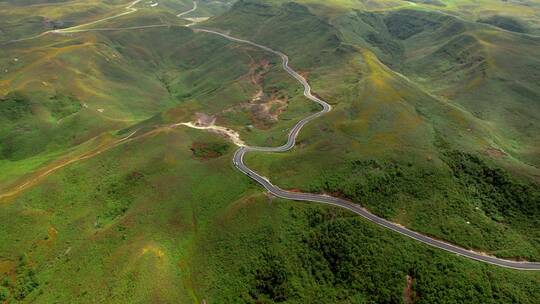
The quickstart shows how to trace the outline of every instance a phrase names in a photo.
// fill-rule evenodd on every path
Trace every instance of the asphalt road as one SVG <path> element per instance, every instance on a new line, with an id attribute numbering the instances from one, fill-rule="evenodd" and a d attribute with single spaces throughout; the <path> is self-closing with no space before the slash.
<path id="1" fill-rule="evenodd" d="M 374 215 L 365 209 L 347 200 L 326 195 L 292 192 L 284 190 L 274 185 L 265 177 L 248 168 L 244 162 L 244 154 L 254 151 L 265 152 L 286 152 L 295 146 L 296 139 L 300 131 L 306 124 L 332 110 L 331 106 L 325 101 L 313 95 L 309 84 L 306 79 L 289 66 L 289 58 L 283 53 L 253 42 L 208 29 L 192 29 L 195 31 L 218 35 L 229 40 L 254 46 L 279 56 L 282 60 L 284 70 L 298 81 L 304 88 L 304 96 L 320 105 L 323 109 L 299 121 L 290 131 L 287 139 L 287 143 L 279 147 L 242 147 L 234 154 L 233 163 L 236 168 L 261 185 L 271 193 L 277 197 L 291 200 L 316 202 L 339 207 L 349 210 L 374 223 L 426 244 L 467 258 L 503 267 L 520 270 L 540 270 L 540 263 L 505 260 L 472 251 L 423 235 Z M 138 11 L 132 7 L 142 0 L 135 0 L 127 8 L 127 12 L 89 23 L 61 30 L 45 32 L 32 37 L 10 41 L 4 44 L 38 38 L 49 33 L 73 32 L 86 31 L 78 28 L 125 15 Z M 197 10 L 197 4 L 194 0 L 194 8 L 184 14 Z M 161 27 L 165 25 L 152 25 L 147 27 Z M 119 30 L 117 29 L 93 29 L 97 30 Z M 137 29 L 142 27 L 131 27 L 126 29 Z M 184 16 L 183 12 L 177 16 Z"/>
<path id="2" fill-rule="evenodd" d="M 193 8 L 181 13 L 180 13 L 175 16 L 180 17 L 181 17 L 197 10 L 198 6 L 197 2 L 195 1 L 193 1 Z"/>
<path id="3" fill-rule="evenodd" d="M 313 95 L 311 91 L 311 87 L 306 79 L 289 66 L 289 58 L 283 53 L 262 45 L 215 31 L 206 29 L 194 29 L 195 31 L 208 33 L 218 35 L 229 40 L 254 46 L 281 57 L 284 70 L 298 81 L 304 88 L 304 96 L 322 106 L 322 110 L 307 117 L 298 122 L 292 129 L 288 136 L 287 143 L 279 147 L 242 147 L 234 153 L 233 165 L 249 177 L 258 183 L 275 196 L 280 198 L 298 201 L 305 201 L 322 203 L 343 208 L 353 212 L 374 223 L 423 243 L 455 254 L 463 257 L 507 268 L 519 270 L 540 270 L 540 263 L 515 261 L 502 259 L 486 255 L 459 247 L 448 243 L 419 233 L 379 217 L 371 213 L 365 209 L 347 200 L 326 195 L 294 192 L 284 190 L 272 184 L 269 179 L 261 175 L 247 167 L 244 162 L 244 157 L 246 153 L 255 151 L 262 152 L 284 152 L 293 148 L 297 137 L 300 131 L 306 124 L 332 110 L 332 107 L 327 102 Z"/>

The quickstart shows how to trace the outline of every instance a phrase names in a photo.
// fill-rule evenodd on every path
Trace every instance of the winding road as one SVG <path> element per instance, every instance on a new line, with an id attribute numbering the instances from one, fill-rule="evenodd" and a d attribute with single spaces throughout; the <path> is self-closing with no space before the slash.
<path id="1" fill-rule="evenodd" d="M 284 190 L 272 184 L 269 179 L 250 169 L 244 162 L 244 156 L 250 152 L 287 152 L 295 146 L 297 136 L 303 127 L 311 121 L 331 111 L 333 107 L 325 101 L 313 95 L 310 85 L 306 79 L 289 66 L 289 57 L 283 53 L 272 49 L 268 47 L 251 41 L 238 38 L 213 30 L 198 28 L 192 28 L 196 32 L 206 33 L 220 36 L 231 41 L 250 45 L 281 57 L 283 69 L 304 87 L 304 96 L 323 107 L 321 111 L 314 113 L 299 121 L 288 134 L 287 143 L 279 147 L 260 147 L 242 146 L 234 154 L 233 163 L 236 168 L 261 185 L 274 196 L 290 200 L 316 202 L 339 207 L 346 209 L 376 224 L 431 246 L 471 259 L 503 267 L 520 270 L 540 270 L 540 263 L 515 261 L 502 259 L 465 249 L 419 233 L 374 215 L 365 209 L 347 200 L 322 194 L 317 194 L 293 192 Z M 9 41 L 8 43 L 38 38 L 50 33 L 73 33 L 93 30 L 98 31 L 125 29 L 125 30 L 156 27 L 164 27 L 170 25 L 152 25 L 135 27 L 91 29 L 80 29 L 83 27 L 136 12 L 137 10 L 134 6 L 142 0 L 136 0 L 126 7 L 126 12 L 96 21 L 60 30 L 50 31 L 31 37 Z M 180 17 L 197 10 L 197 2 L 193 1 L 195 7 L 176 16 Z M 121 141 L 129 140 L 133 133 Z"/>
<path id="2" fill-rule="evenodd" d="M 195 1 L 193 1 L 193 8 L 192 8 L 188 10 L 183 12 L 176 15 L 178 17 L 183 17 L 183 16 L 188 14 L 197 10 L 198 6 L 197 2 Z"/>
<path id="3" fill-rule="evenodd" d="M 502 267 L 520 270 L 540 270 L 540 263 L 515 261 L 502 259 L 465 249 L 448 243 L 419 233 L 379 217 L 371 213 L 365 209 L 349 201 L 343 199 L 322 194 L 317 194 L 293 192 L 284 190 L 271 183 L 269 179 L 248 168 L 244 162 L 244 156 L 250 152 L 287 152 L 295 146 L 296 139 L 301 129 L 309 122 L 331 111 L 333 107 L 325 101 L 313 95 L 310 85 L 305 78 L 289 66 L 289 60 L 288 56 L 281 52 L 274 50 L 269 47 L 212 30 L 211 29 L 192 29 L 197 32 L 202 32 L 217 35 L 232 41 L 251 45 L 279 56 L 282 60 L 283 69 L 300 83 L 304 88 L 304 96 L 322 106 L 322 110 L 307 117 L 301 120 L 293 127 L 288 135 L 287 143 L 279 147 L 256 147 L 244 146 L 238 149 L 234 154 L 233 163 L 236 168 L 265 188 L 270 193 L 277 197 L 290 200 L 316 202 L 335 206 L 346 209 L 376 224 L 428 245 L 468 258 Z"/>

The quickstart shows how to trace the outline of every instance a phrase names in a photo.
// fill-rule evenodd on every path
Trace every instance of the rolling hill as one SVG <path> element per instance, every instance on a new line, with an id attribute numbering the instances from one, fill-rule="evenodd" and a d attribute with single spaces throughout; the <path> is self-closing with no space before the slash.
<path id="1" fill-rule="evenodd" d="M 0 1 L 0 42 L 0 140 L 0 303 L 534 303 L 540 291 L 540 272 L 511 270 L 467 259 L 425 245 L 384 229 L 338 208 L 275 198 L 234 168 L 231 160 L 237 147 L 225 136 L 180 125 L 184 122 L 214 123 L 234 131 L 249 145 L 278 146 L 285 142 L 288 131 L 297 121 L 320 109 L 303 97 L 303 88 L 283 70 L 280 58 L 251 45 L 233 42 L 195 29 L 214 29 L 265 45 L 289 55 L 291 65 L 309 81 L 315 93 L 331 103 L 334 110 L 305 126 L 290 153 L 249 153 L 246 163 L 284 189 L 329 194 L 346 198 L 376 214 L 411 229 L 466 248 L 508 259 L 540 261 L 539 74 L 538 6 L 524 1 L 501 2 L 489 9 L 490 1 L 418 1 L 280 0 L 198 1 L 198 8 L 186 17 L 212 17 L 189 27 L 177 15 L 192 8 L 191 1 L 159 1 L 134 3 L 135 12 L 95 23 L 84 24 L 126 12 L 127 1 Z M 68 30 L 38 35 L 60 25 Z"/>

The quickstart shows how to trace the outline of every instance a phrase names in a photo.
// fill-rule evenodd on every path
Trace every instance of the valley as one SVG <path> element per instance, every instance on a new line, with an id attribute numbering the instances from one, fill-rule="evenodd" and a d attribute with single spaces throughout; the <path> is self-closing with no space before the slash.
<path id="1" fill-rule="evenodd" d="M 504 299 L 533 304 L 539 274 L 498 268 L 537 269 L 539 256 L 538 224 L 537 109 L 534 99 L 538 91 L 534 67 L 538 57 L 533 30 L 525 36 L 514 28 L 496 29 L 499 21 L 473 22 L 459 11 L 412 9 L 432 5 L 381 1 L 387 8 L 362 6 L 344 1 L 323 5 L 315 2 L 247 1 L 228 3 L 165 1 L 159 4 L 134 2 L 112 10 L 97 18 L 40 34 L 30 32 L 8 41 L 2 49 L 2 67 L 9 67 L 0 82 L 2 92 L 0 129 L 1 149 L 0 206 L 3 210 L 0 255 L 0 275 L 5 276 L 0 295 L 9 301 L 41 302 L 60 301 L 78 293 L 80 301 L 135 302 L 137 298 L 153 302 L 313 302 L 400 302 L 405 284 L 414 302 L 433 303 L 436 293 L 449 301 Z M 104 292 L 89 293 L 90 279 L 102 276 L 113 267 L 116 278 L 102 281 Z M 344 210 L 285 199 L 326 203 L 343 207 L 399 234 L 387 231 Z M 198 117 L 212 117 L 211 127 L 191 124 Z M 453 290 L 443 288 L 450 278 L 464 282 Z M 385 266 L 384 256 L 391 256 L 394 264 Z M 444 279 L 438 273 L 442 268 L 451 274 Z M 260 183 L 274 196 L 261 193 Z M 395 276 L 388 287 L 380 283 Z M 481 284 L 477 276 L 491 277 Z M 66 285 L 68 276 L 79 278 Z M 160 283 L 149 279 L 158 274 Z"/>

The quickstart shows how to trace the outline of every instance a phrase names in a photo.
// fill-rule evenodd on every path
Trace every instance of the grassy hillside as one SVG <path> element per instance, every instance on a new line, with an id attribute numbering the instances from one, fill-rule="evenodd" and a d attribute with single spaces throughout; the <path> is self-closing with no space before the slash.
<path id="1" fill-rule="evenodd" d="M 0 2 L 0 38 L 0 42 L 23 38 L 39 34 L 43 32 L 57 28 L 63 28 L 94 21 L 106 17 L 125 12 L 125 7 L 133 1 L 76 1 L 69 1 L 69 5 L 64 1 L 50 1 L 29 0 L 25 1 L 6 1 Z"/>
<path id="2" fill-rule="evenodd" d="M 537 96 L 540 91 L 537 78 L 538 47 L 539 39 L 502 31 L 498 31 L 481 24 L 469 22 L 438 12 L 415 9 L 400 9 L 374 13 L 357 11 L 353 14 L 343 14 L 331 19 L 331 23 L 341 30 L 344 41 L 369 48 L 386 65 L 406 76 L 421 88 L 440 99 L 462 106 L 466 111 L 474 115 L 480 123 L 491 132 L 491 146 L 488 150 L 499 150 L 502 156 L 519 160 L 530 174 L 537 177 L 538 157 L 536 145 L 538 126 Z"/>
<path id="3" fill-rule="evenodd" d="M 442 23 L 432 21 L 431 27 L 418 28 L 418 32 L 406 37 L 397 36 L 405 46 L 405 62 L 401 71 L 410 76 L 427 90 L 445 99 L 459 104 L 488 125 L 493 131 L 496 138 L 493 147 L 503 151 L 503 153 L 520 160 L 526 164 L 537 167 L 539 157 L 536 144 L 540 138 L 536 135 L 539 130 L 538 122 L 540 117 L 537 102 L 540 93 L 539 80 L 537 71 L 540 39 L 522 37 L 511 33 L 496 31 L 461 22 L 455 19 L 443 20 L 442 27 L 435 31 L 432 29 Z M 407 15 L 412 12 L 406 11 L 397 13 Z M 447 37 L 443 41 L 439 37 Z M 434 46 L 433 41 L 439 42 Z"/>
<path id="4" fill-rule="evenodd" d="M 164 1 L 153 7 L 145 0 L 136 13 L 99 24 L 96 28 L 118 28 L 142 25 L 167 25 L 163 27 L 131 30 L 95 31 L 46 36 L 1 48 L 0 105 L 0 303 L 394 303 L 534 303 L 539 292 L 540 276 L 537 272 L 518 272 L 472 261 L 428 247 L 335 208 L 276 199 L 263 193 L 260 187 L 234 169 L 230 161 L 236 147 L 222 137 L 175 124 L 201 118 L 236 130 L 248 144 L 274 146 L 282 144 L 291 125 L 317 108 L 302 96 L 302 88 L 282 70 L 280 59 L 256 48 L 178 26 L 185 23 L 174 15 L 191 7 L 191 1 Z M 189 16 L 218 15 L 199 26 L 229 31 L 289 54 L 292 66 L 308 78 L 316 93 L 333 103 L 334 111 L 306 126 L 294 151 L 281 154 L 249 154 L 246 162 L 284 188 L 326 193 L 346 197 L 383 217 L 438 238 L 506 258 L 540 260 L 538 163 L 536 96 L 537 39 L 476 22 L 460 1 L 358 1 L 339 0 L 271 1 L 237 1 L 200 1 L 201 10 Z M 73 2 L 72 9 L 84 15 L 77 24 L 124 9 L 125 1 Z M 67 6 L 16 3 L 22 21 L 33 9 L 64 16 Z M 470 3 L 470 12 L 479 12 L 483 7 Z M 39 32 L 20 28 L 18 34 Z M 515 7 L 514 1 L 497 7 Z M 14 8 L 13 1 L 0 6 Z"/>
<path id="5" fill-rule="evenodd" d="M 0 235 L 2 290 L 10 301 L 45 303 L 59 301 L 124 303 L 129 302 L 223 302 L 250 303 L 258 301 L 290 303 L 352 301 L 398 302 L 402 300 L 409 276 L 412 297 L 430 304 L 434 298 L 455 301 L 508 299 L 531 304 L 540 278 L 535 274 L 505 270 L 465 260 L 424 246 L 369 224 L 358 218 L 334 209 L 270 199 L 259 193 L 258 187 L 236 172 L 230 164 L 232 148 L 217 137 L 186 129 L 164 129 L 149 136 L 142 136 L 89 160 L 66 168 L 12 201 L 2 203 L 1 220 L 5 227 Z M 225 145 L 225 154 L 199 155 L 194 147 L 203 145 L 210 146 Z M 457 283 L 452 291 L 446 286 Z"/>
<path id="6" fill-rule="evenodd" d="M 20 176 L 28 173 L 41 163 L 45 163 L 66 149 L 71 149 L 106 132 L 122 129 L 169 109 L 161 124 L 169 124 L 193 120 L 197 111 L 216 116 L 219 123 L 242 128 L 245 136 L 261 143 L 268 137 L 259 138 L 262 133 L 280 132 L 292 122 L 287 116 L 298 117 L 310 109 L 306 101 L 299 101 L 288 107 L 290 97 L 286 96 L 287 88 L 296 84 L 280 69 L 277 59 L 252 48 L 233 45 L 222 39 L 206 35 L 194 35 L 190 29 L 173 26 L 168 28 L 143 29 L 132 31 L 106 31 L 76 33 L 68 35 L 49 35 L 39 39 L 12 44 L 2 50 L 3 66 L 7 67 L 0 81 L 3 97 L 0 135 L 1 165 L 5 172 L 11 172 L 0 181 L 6 190 Z M 135 14 L 106 22 L 103 26 L 111 28 L 141 24 L 159 24 L 174 14 L 142 11 L 140 17 Z M 255 117 L 266 119 L 266 123 L 259 125 L 255 122 Z M 261 89 L 263 94 L 253 103 L 253 98 Z M 276 103 L 281 105 L 277 108 L 271 108 Z M 265 69 L 256 70 L 263 64 Z"/>
<path id="7" fill-rule="evenodd" d="M 538 170 L 527 163 L 528 158 L 505 154 L 507 141 L 518 140 L 499 131 L 508 129 L 508 124 L 479 118 L 476 113 L 449 101 L 449 97 L 427 87 L 409 72 L 414 65 L 420 71 L 422 66 L 412 59 L 410 41 L 420 50 L 420 42 L 438 41 L 446 51 L 433 50 L 431 62 L 442 64 L 449 59 L 452 74 L 461 73 L 454 78 L 477 77 L 482 71 L 482 62 L 475 62 L 476 53 L 469 54 L 450 50 L 451 46 L 475 42 L 462 33 L 476 31 L 477 27 L 441 14 L 406 10 L 380 14 L 360 13 L 347 23 L 340 18 L 340 27 L 348 26 L 349 36 L 365 34 L 355 41 L 346 40 L 339 27 L 312 13 L 305 7 L 288 5 L 270 7 L 254 2 L 239 3 L 232 11 L 213 20 L 211 26 L 234 29 L 258 19 L 255 40 L 275 44 L 277 49 L 288 49 L 282 41 L 297 39 L 296 51 L 291 50 L 292 65 L 305 70 L 317 93 L 336 105 L 333 112 L 313 123 L 301 134 L 298 147 L 293 153 L 249 155 L 248 163 L 285 188 L 317 192 L 327 192 L 353 199 L 378 214 L 420 231 L 470 247 L 491 252 L 500 256 L 533 259 L 539 259 L 537 228 L 538 187 L 531 178 Z M 354 32 L 352 21 L 368 23 L 372 29 L 382 29 L 387 33 L 381 37 L 380 45 L 388 47 L 384 49 L 375 47 L 376 41 L 370 40 L 370 27 L 357 25 L 364 32 Z M 275 39 L 271 32 L 274 24 L 282 24 L 290 19 L 292 24 L 302 23 L 284 36 Z M 500 165 L 513 172 L 520 170 L 530 177 L 509 177 L 514 174 L 502 172 L 495 179 L 492 175 Z M 313 49 L 323 49 L 314 58 L 328 55 L 332 60 L 305 59 Z M 501 196 L 491 198 L 484 196 L 493 188 L 498 189 L 508 184 L 508 190 L 501 189 Z M 463 174 L 462 169 L 476 179 L 476 190 L 465 190 L 471 186 Z M 460 54 L 475 64 L 457 64 L 452 54 Z M 502 116 L 508 100 L 496 100 L 500 109 L 491 109 Z M 472 158 L 474 168 L 455 166 Z M 521 198 L 510 197 L 505 191 L 525 193 Z M 534 145 L 534 140 L 523 133 L 524 142 Z M 408 77 L 394 71 L 391 67 L 412 75 Z M 515 206 L 511 212 L 502 202 Z M 435 75 L 430 78 L 433 88 L 437 79 Z M 377 54 L 386 59 L 386 65 L 378 59 Z M 362 173 L 362 177 L 351 178 L 367 170 L 374 173 Z M 486 176 L 477 175 L 474 170 L 485 172 Z M 389 189 L 388 182 L 395 183 L 395 189 Z M 449 82 L 452 78 L 446 76 L 443 80 Z M 262 16 L 253 12 L 265 11 Z M 454 88 L 461 89 L 464 82 Z M 530 118 L 532 125 L 538 120 Z"/>

